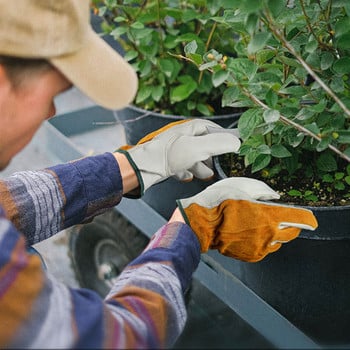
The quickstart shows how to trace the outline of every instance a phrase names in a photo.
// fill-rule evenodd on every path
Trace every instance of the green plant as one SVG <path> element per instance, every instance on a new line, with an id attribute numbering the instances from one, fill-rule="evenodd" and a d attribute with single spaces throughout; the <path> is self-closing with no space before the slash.
<path id="1" fill-rule="evenodd" d="M 196 54 L 190 56 L 198 65 L 203 63 L 202 58 L 209 46 L 224 53 L 234 55 L 235 40 L 231 34 L 226 23 L 216 21 L 223 13 L 229 1 L 205 0 L 93 0 L 93 9 L 103 20 L 101 27 L 103 35 L 111 35 L 120 45 L 125 53 L 124 57 L 133 65 L 139 76 L 139 90 L 134 102 L 136 106 L 166 114 L 171 114 L 189 116 L 209 116 L 215 114 L 224 114 L 225 110 L 221 105 L 221 97 L 224 90 L 224 86 L 219 87 L 212 82 L 210 71 L 200 71 L 193 65 L 177 58 L 188 51 L 196 50 Z"/>
<path id="2" fill-rule="evenodd" d="M 191 50 L 190 42 L 185 51 L 185 58 L 200 70 L 211 71 L 213 85 L 219 87 L 225 86 L 222 97 L 222 106 L 241 107 L 248 108 L 239 119 L 238 127 L 243 141 L 240 151 L 246 167 L 250 167 L 251 172 L 265 178 L 284 177 L 284 181 L 294 181 L 292 189 L 295 196 L 308 197 L 316 201 L 317 184 L 327 185 L 327 192 L 337 192 L 343 199 L 348 197 L 350 185 L 348 172 L 344 171 L 350 159 L 350 131 L 349 127 L 350 113 L 350 2 L 346 0 L 231 0 L 231 9 L 227 8 L 217 21 L 226 24 L 235 38 L 235 55 L 231 56 L 212 47 L 202 56 L 205 63 L 197 64 L 195 57 L 197 50 Z M 297 178 L 307 182 L 303 190 L 297 191 Z M 222 61 L 226 55 L 225 61 L 223 66 Z"/>

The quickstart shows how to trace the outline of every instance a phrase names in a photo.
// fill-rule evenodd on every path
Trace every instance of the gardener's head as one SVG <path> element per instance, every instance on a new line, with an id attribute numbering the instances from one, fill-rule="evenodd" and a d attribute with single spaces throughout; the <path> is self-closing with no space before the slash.
<path id="1" fill-rule="evenodd" d="M 43 120 L 55 114 L 53 98 L 73 85 L 77 87 L 99 105 L 112 109 L 122 108 L 132 101 L 137 89 L 137 79 L 135 73 L 129 64 L 94 32 L 90 25 L 90 13 L 89 0 L 20 0 L 12 1 L 0 0 L 0 126 L 0 169 L 4 167 L 14 155 L 28 143 Z"/>

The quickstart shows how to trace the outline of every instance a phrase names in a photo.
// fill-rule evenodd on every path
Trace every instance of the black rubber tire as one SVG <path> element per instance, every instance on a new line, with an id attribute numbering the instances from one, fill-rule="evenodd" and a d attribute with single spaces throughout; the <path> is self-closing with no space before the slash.
<path id="1" fill-rule="evenodd" d="M 149 241 L 149 238 L 142 233 L 120 214 L 113 209 L 103 214 L 95 217 L 91 223 L 74 226 L 67 231 L 69 242 L 69 256 L 77 279 L 81 287 L 91 289 L 95 291 L 103 297 L 107 294 L 111 287 L 113 278 L 118 276 L 125 266 L 140 254 Z"/>

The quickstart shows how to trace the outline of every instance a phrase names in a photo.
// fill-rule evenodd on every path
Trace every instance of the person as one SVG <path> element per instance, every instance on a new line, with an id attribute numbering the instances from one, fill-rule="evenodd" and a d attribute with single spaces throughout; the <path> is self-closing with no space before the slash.
<path id="1" fill-rule="evenodd" d="M 217 249 L 223 254 L 247 261 L 257 261 L 280 248 L 281 244 L 297 237 L 302 228 L 313 230 L 318 225 L 311 211 L 283 206 L 268 200 L 278 198 L 278 194 L 261 182 L 250 179 L 228 179 L 215 183 L 193 197 L 178 200 L 178 206 L 168 223 L 156 232 L 143 252 L 123 270 L 104 300 L 92 290 L 69 288 L 58 281 L 42 266 L 39 256 L 27 248 L 70 226 L 91 221 L 96 216 L 118 204 L 124 195 L 140 197 L 152 185 L 173 176 L 181 180 L 191 180 L 194 176 L 203 179 L 213 176 L 210 160 L 213 155 L 237 151 L 240 145 L 239 139 L 210 121 L 195 119 L 180 123 L 172 124 L 147 136 L 136 145 L 40 170 L 19 172 L 0 181 L 0 348 L 160 348 L 172 346 L 184 327 L 187 315 L 183 297 L 202 254 L 209 249 Z M 28 143 L 42 122 L 55 114 L 54 97 L 75 85 L 102 107 L 118 110 L 132 101 L 137 89 L 137 77 L 133 69 L 90 28 L 89 0 L 31 0 L 9 1 L 0 0 L 0 119 L 1 127 L 0 150 L 0 166 L 3 170 L 15 155 Z"/>

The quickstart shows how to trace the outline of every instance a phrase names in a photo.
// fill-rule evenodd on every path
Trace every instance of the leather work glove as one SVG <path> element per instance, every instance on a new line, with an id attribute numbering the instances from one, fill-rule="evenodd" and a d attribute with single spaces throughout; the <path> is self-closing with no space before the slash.
<path id="1" fill-rule="evenodd" d="M 208 120 L 202 119 L 191 119 L 178 122 L 171 123 L 147 135 L 143 138 L 134 146 L 127 145 L 120 148 L 117 151 L 125 154 L 134 169 L 139 181 L 141 196 L 151 186 L 168 178 L 174 176 L 183 181 L 190 181 L 195 177 L 203 180 L 211 178 L 214 174 L 212 168 L 211 157 L 213 156 L 231 152 L 237 152 L 240 146 L 240 139 L 227 128 L 227 132 L 220 126 Z"/>
<path id="2" fill-rule="evenodd" d="M 302 229 L 315 230 L 318 226 L 316 218 L 310 210 L 268 202 L 258 201 L 263 200 L 279 199 L 279 195 L 263 182 L 254 179 L 241 177 L 232 177 L 216 182 L 198 194 L 189 198 L 177 200 L 178 206 L 186 222 L 190 226 L 197 236 L 201 246 L 201 252 L 205 253 L 210 249 L 217 249 L 221 254 L 248 262 L 255 262 L 261 260 L 268 254 L 278 250 L 282 244 L 296 238 Z"/>

